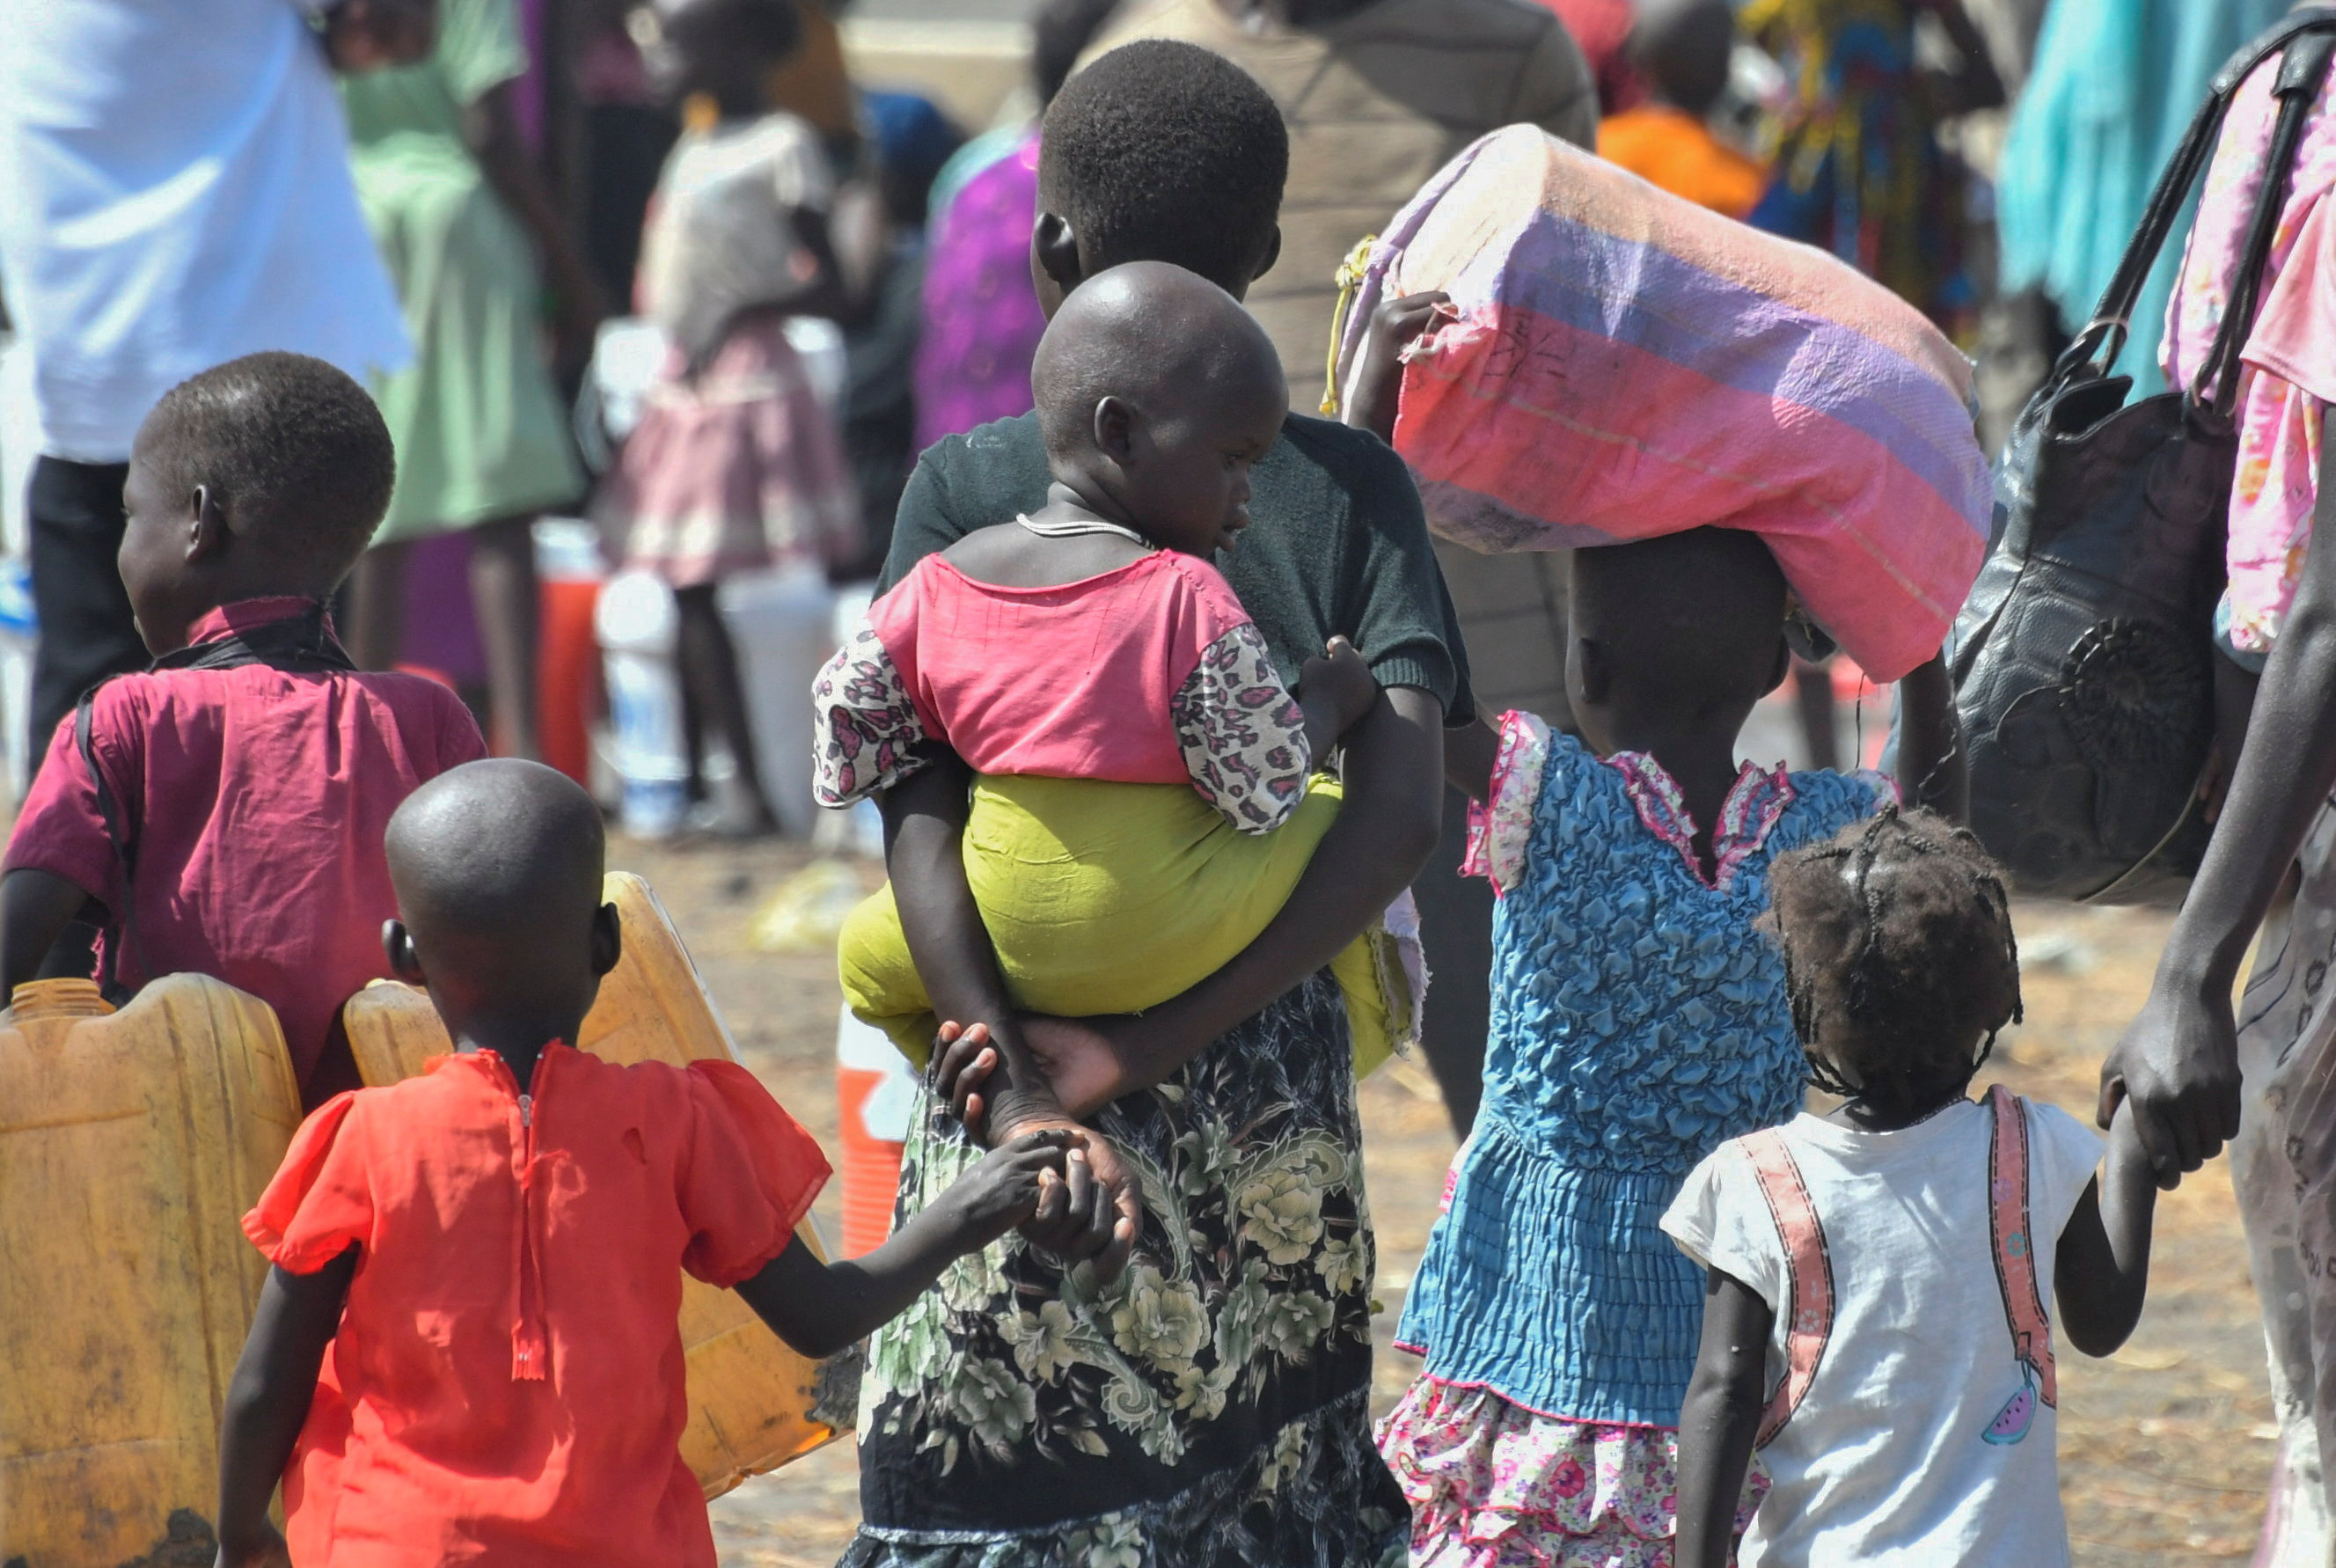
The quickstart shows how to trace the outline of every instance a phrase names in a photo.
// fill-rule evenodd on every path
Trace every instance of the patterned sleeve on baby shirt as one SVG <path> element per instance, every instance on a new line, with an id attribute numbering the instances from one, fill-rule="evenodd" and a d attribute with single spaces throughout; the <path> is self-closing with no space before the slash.
<path id="1" fill-rule="evenodd" d="M 873 628 L 864 622 L 821 670 L 811 690 L 815 716 L 813 795 L 820 806 L 843 807 L 893 785 L 930 765 L 932 759 L 925 730 L 900 672 Z"/>
<path id="2" fill-rule="evenodd" d="M 1301 801 L 1311 763 L 1302 712 L 1280 677 L 1265 641 L 1253 624 L 1244 620 L 1224 630 L 1202 650 L 1197 663 L 1171 700 L 1171 718 L 1194 789 L 1235 828 L 1245 833 L 1264 833 L 1280 826 Z"/>

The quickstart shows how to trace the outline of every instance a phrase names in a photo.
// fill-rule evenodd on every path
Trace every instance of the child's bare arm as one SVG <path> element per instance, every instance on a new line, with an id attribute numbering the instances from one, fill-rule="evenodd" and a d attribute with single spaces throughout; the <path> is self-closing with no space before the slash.
<path id="1" fill-rule="evenodd" d="M 298 1275 L 273 1267 L 265 1281 L 249 1333 L 229 1388 L 219 1443 L 220 1475 L 217 1529 L 219 1568 L 249 1568 L 288 1563 L 281 1538 L 268 1520 L 268 1510 L 310 1407 L 323 1356 L 336 1332 L 359 1251 L 354 1247 L 310 1275 Z"/>
<path id="2" fill-rule="evenodd" d="M 85 891 L 65 878 L 40 869 L 26 867 L 10 870 L 0 881 L 0 985 L 11 998 L 16 987 L 35 978 L 45 955 L 92 898 Z"/>
<path id="3" fill-rule="evenodd" d="M 990 1154 L 872 1252 L 860 1258 L 822 1262 L 798 1238 L 762 1270 L 735 1289 L 780 1337 L 803 1356 L 831 1356 L 895 1317 L 934 1283 L 950 1261 L 980 1249 L 1019 1224 L 1044 1246 L 1071 1237 L 1096 1215 L 1110 1215 L 1108 1194 L 1091 1176 L 1076 1132 L 1054 1127 L 1017 1137 Z"/>
<path id="4" fill-rule="evenodd" d="M 1967 762 L 1962 747 L 1952 686 L 1942 650 L 1905 677 L 1900 684 L 1901 724 L 1896 778 L 1902 801 L 1909 807 L 1924 806 L 1959 823 L 1968 818 L 1969 798 Z"/>
<path id="5" fill-rule="evenodd" d="M 1489 803 L 1500 743 L 1499 733 L 1481 716 L 1471 724 L 1445 732 L 1445 780 L 1477 803 Z"/>
<path id="6" fill-rule="evenodd" d="M 2085 1190 L 2057 1245 L 2055 1290 L 2062 1327 L 2076 1349 L 2089 1356 L 2107 1357 L 2123 1345 L 2136 1326 L 2145 1303 L 2156 1186 L 2155 1174 L 2137 1135 L 2130 1105 L 2120 1105 L 2108 1133 L 2108 1151 L 2102 1174 Z"/>
<path id="7" fill-rule="evenodd" d="M 1297 699 L 1305 716 L 1305 731 L 1312 758 L 1318 767 L 1335 750 L 1342 735 L 1374 707 L 1380 687 L 1368 667 L 1348 639 L 1339 635 L 1329 639 L 1325 655 L 1308 659 L 1303 666 Z"/>
<path id="8" fill-rule="evenodd" d="M 1345 360 L 1337 366 L 1340 388 L 1346 398 L 1340 419 L 1348 426 L 1370 430 L 1391 443 L 1399 404 L 1403 351 L 1440 317 L 1450 319 L 1454 315 L 1447 295 L 1439 290 L 1383 301 L 1376 309 L 1358 347 L 1359 365 Z"/>
<path id="9" fill-rule="evenodd" d="M 997 956 L 963 867 L 962 834 L 968 810 L 969 771 L 951 753 L 876 796 L 884 821 L 887 868 L 907 943 L 937 1017 L 986 1026 L 988 1040 L 998 1051 L 1000 1069 L 987 1090 L 987 1129 L 1008 1136 L 1026 1122 L 1053 1125 L 1066 1119 L 1044 1072 L 1024 1047 Z"/>
<path id="10" fill-rule="evenodd" d="M 996 1050 L 996 1068 L 983 1091 L 986 1105 L 978 1115 L 958 1109 L 976 1135 L 996 1141 L 1038 1127 L 1076 1127 L 1027 1045 L 964 868 L 961 835 L 968 817 L 969 773 L 953 755 L 896 784 L 877 798 L 885 822 L 887 862 L 905 940 L 937 1016 L 985 1026 L 986 1042 Z M 1094 1170 L 1112 1195 L 1111 1213 L 1080 1237 L 1054 1249 L 1070 1259 L 1094 1258 L 1105 1277 L 1117 1275 L 1142 1222 L 1137 1180 L 1105 1141 L 1096 1138 L 1088 1150 Z"/>
<path id="11" fill-rule="evenodd" d="M 1708 1270 L 1706 1304 L 1697 1366 L 1682 1406 L 1678 1465 L 1676 1568 L 1727 1568 L 1734 1538 L 1736 1515 L 1766 1403 L 1766 1354 L 1774 1319 L 1767 1303 L 1746 1284 L 1716 1268 Z"/>

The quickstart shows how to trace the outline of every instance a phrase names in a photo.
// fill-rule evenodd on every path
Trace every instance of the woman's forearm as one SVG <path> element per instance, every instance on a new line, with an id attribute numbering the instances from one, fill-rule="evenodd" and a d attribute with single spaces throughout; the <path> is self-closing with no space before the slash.
<path id="1" fill-rule="evenodd" d="M 2248 946 L 2315 816 L 2336 785 L 2336 552 L 2315 539 L 2281 636 L 2259 687 L 2224 805 L 2197 876 L 2177 918 L 2159 971 L 2159 984 L 2185 987 L 2197 994 L 2228 996 Z M 2328 511 L 2336 489 L 2323 462 L 2321 510 Z"/>
<path id="2" fill-rule="evenodd" d="M 1968 817 L 1968 771 L 1952 682 L 1942 651 L 1907 675 L 1900 683 L 1901 725 L 1897 779 L 1901 798 L 1908 807 L 1923 806 L 1960 823 Z"/>
<path id="3" fill-rule="evenodd" d="M 1207 979 L 1144 1016 L 1134 1048 L 1125 1054 L 1131 1088 L 1148 1086 L 1166 1078 L 1225 1031 L 1258 1012 L 1329 962 L 1387 909 L 1425 866 L 1440 836 L 1443 781 L 1442 706 L 1433 696 L 1413 687 L 1392 687 L 1346 738 L 1344 804 L 1280 911 L 1240 954 Z"/>

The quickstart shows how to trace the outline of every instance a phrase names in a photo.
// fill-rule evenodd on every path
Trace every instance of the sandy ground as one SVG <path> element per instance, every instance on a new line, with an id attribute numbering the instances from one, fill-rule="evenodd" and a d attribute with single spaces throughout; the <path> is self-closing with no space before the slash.
<path id="1" fill-rule="evenodd" d="M 2152 1300 L 2132 1343 L 2107 1362 L 2061 1350 L 2062 1484 L 2078 1564 L 2097 1568 L 2247 1560 L 2275 1446 L 2253 1298 L 2227 1176 L 2216 1167 L 2160 1204 Z M 832 1151 L 837 1130 L 832 1051 L 838 994 L 828 957 L 763 955 L 747 940 L 753 918 L 807 853 L 793 844 L 656 848 L 618 841 L 612 863 L 647 875 L 677 920 L 751 1066 Z M 2097 1062 L 2138 1003 L 2165 932 L 2165 917 L 2146 911 L 2088 911 L 2034 904 L 2019 911 L 2026 968 L 2027 1024 L 2006 1037 L 1986 1075 L 2089 1116 Z M 1383 1343 L 1422 1250 L 1453 1140 L 1431 1082 L 1418 1066 L 1399 1060 L 1362 1087 L 1369 1190 L 1379 1228 L 1382 1349 L 1375 1387 L 1381 1409 L 1398 1396 L 1416 1365 Z M 857 1522 L 856 1471 L 851 1445 L 841 1442 L 720 1499 L 713 1508 L 725 1564 L 741 1568 L 823 1568 L 835 1561 Z M 832 1189 L 817 1211 L 832 1235 L 838 1212 Z"/>

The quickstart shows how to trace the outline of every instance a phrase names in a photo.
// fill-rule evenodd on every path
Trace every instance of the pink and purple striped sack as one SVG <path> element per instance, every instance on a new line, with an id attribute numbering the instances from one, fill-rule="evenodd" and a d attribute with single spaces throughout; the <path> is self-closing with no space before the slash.
<path id="1" fill-rule="evenodd" d="M 1486 135 L 1460 154 L 1403 209 L 1370 249 L 1343 335 L 1351 349 L 1380 298 L 1444 288 L 1459 315 L 1415 344 L 1405 372 L 1395 444 L 1416 477 L 1435 532 L 1486 553 L 1619 543 L 1711 524 L 1751 530 L 1771 545 L 1804 609 L 1878 680 L 1896 679 L 1937 651 L 1976 574 L 1989 538 L 1990 476 L 1973 429 L 1971 362 L 1914 309 L 1834 257 L 1709 212 L 1523 124 Z"/>

